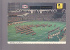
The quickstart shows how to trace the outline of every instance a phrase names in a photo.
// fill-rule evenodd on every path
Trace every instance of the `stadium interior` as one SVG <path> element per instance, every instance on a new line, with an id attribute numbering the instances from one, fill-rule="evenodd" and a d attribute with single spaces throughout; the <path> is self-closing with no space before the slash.
<path id="1" fill-rule="evenodd" d="M 42 9 L 44 10 L 40 9 L 33 9 L 35 10 L 31 9 L 20 9 L 19 4 L 20 3 L 13 5 L 15 4 L 9 4 L 8 15 L 8 41 L 63 41 L 67 40 L 62 38 L 66 37 L 66 9 L 56 10 L 58 9 Z"/>

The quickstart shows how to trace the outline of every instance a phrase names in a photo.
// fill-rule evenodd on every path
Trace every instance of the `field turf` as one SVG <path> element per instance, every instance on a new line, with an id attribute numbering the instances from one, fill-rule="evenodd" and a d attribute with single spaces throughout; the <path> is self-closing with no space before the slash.
<path id="1" fill-rule="evenodd" d="M 54 38 L 48 39 L 47 40 L 48 36 L 48 31 L 50 31 L 58 27 L 60 27 L 60 30 L 56 30 L 56 31 L 50 33 L 51 35 L 61 30 L 66 26 L 66 22 L 62 22 L 48 21 L 33 21 L 29 22 L 25 22 L 20 24 L 11 25 L 8 25 L 8 41 L 59 41 L 59 39 L 62 39 L 61 35 L 63 34 L 61 33 L 65 33 L 63 31 L 58 35 L 59 37 L 58 39 L 57 36 L 52 37 Z M 42 24 L 48 24 L 48 25 L 52 24 L 52 26 L 48 27 L 49 26 L 43 27 L 42 26 L 35 28 L 37 27 L 32 27 L 32 29 L 36 34 L 32 36 L 32 34 L 30 34 L 26 35 L 26 33 L 22 34 L 20 33 L 16 33 L 16 31 L 15 26 L 22 25 L 32 25 L 30 24 L 36 25 L 37 24 L 41 25 Z M 56 25 L 55 27 L 53 26 Z"/>

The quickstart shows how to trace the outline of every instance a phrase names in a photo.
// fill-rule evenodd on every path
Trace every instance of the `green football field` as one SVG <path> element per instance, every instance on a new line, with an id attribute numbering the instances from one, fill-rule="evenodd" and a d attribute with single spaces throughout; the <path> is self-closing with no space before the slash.
<path id="1" fill-rule="evenodd" d="M 60 41 L 58 40 L 63 38 L 62 37 L 61 35 L 65 32 L 63 30 L 58 36 L 57 38 L 57 34 L 55 37 L 54 35 L 53 38 L 48 39 L 48 32 L 55 29 L 55 28 L 60 27 L 60 29 L 52 32 L 50 33 L 51 35 L 58 32 L 63 29 L 66 25 L 66 22 L 62 22 L 48 21 L 33 21 L 29 22 L 25 22 L 20 24 L 14 24 L 16 25 L 12 24 L 14 25 L 8 25 L 8 41 Z M 36 28 L 37 27 L 32 27 L 32 29 L 36 34 L 32 36 L 32 34 L 30 34 L 26 35 L 26 33 L 22 34 L 19 32 L 20 33 L 16 33 L 16 29 L 15 26 L 24 25 L 32 25 L 30 24 L 36 25 L 37 24 L 41 25 L 42 24 L 46 24 L 51 25 L 52 23 L 52 26 L 48 27 L 49 26 L 44 27 L 40 26 L 42 27 L 38 27 Z M 56 25 L 55 27 L 53 26 Z M 58 39 L 58 37 L 59 37 L 59 38 Z"/>

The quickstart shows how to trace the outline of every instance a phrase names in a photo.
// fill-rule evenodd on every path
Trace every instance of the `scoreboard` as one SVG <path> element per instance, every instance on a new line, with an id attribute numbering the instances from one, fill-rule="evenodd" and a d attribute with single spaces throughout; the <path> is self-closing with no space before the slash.
<path id="1" fill-rule="evenodd" d="M 66 3 L 27 3 L 29 4 L 25 3 L 21 3 L 22 7 L 21 9 L 66 9 Z"/>
<path id="2" fill-rule="evenodd" d="M 52 9 L 52 6 L 30 6 L 30 9 Z"/>

